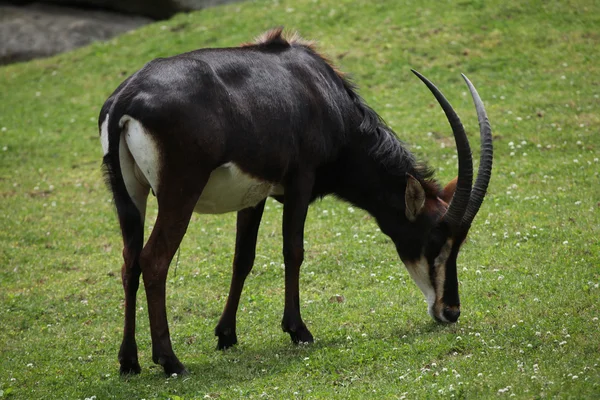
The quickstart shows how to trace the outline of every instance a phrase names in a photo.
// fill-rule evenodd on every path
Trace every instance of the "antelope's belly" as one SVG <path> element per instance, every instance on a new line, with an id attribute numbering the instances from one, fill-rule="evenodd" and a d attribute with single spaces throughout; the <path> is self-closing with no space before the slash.
<path id="1" fill-rule="evenodd" d="M 235 163 L 226 163 L 212 171 L 209 179 L 193 211 L 204 214 L 216 214 L 237 211 L 250 207 L 253 207 L 270 195 L 275 194 L 283 194 L 282 188 L 278 185 L 268 182 L 259 180 L 245 173 Z"/>

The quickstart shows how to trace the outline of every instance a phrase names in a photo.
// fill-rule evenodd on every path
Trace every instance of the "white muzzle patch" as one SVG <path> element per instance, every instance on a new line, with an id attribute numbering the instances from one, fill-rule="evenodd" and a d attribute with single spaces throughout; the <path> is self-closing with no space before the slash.
<path id="1" fill-rule="evenodd" d="M 434 279 L 431 278 L 430 271 L 430 267 L 426 257 L 424 255 L 415 262 L 404 262 L 405 265 L 411 277 L 424 295 L 428 305 L 428 313 L 433 319 L 445 322 L 450 322 L 443 316 L 443 306 L 442 299 L 444 294 L 445 272 L 445 266 L 452 248 L 452 239 L 448 239 L 442 248 L 439 254 L 434 261 Z"/>

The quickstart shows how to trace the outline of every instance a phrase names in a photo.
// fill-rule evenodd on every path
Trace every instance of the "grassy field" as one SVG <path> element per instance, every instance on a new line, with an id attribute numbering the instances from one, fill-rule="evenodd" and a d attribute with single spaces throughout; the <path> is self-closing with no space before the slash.
<path id="1" fill-rule="evenodd" d="M 600 398 L 600 86 L 600 3 L 594 1 L 462 2 L 414 1 L 280 1 L 234 4 L 174 18 L 58 57 L 0 68 L 0 398 L 121 398 L 126 399 L 281 398 Z M 192 373 L 184 377 L 168 378 L 151 362 L 149 330 L 143 288 L 139 294 L 138 338 L 142 375 L 119 378 L 117 356 L 122 331 L 121 240 L 115 213 L 100 172 L 101 152 L 96 123 L 100 106 L 119 83 L 150 59 L 203 47 L 235 46 L 278 24 L 300 31 L 306 38 L 317 39 L 323 52 L 354 78 L 367 102 L 381 114 L 415 153 L 435 167 L 442 183 L 456 175 L 456 162 L 447 124 L 428 90 L 409 72 L 418 69 L 440 86 L 463 118 L 474 148 L 478 146 L 476 115 L 459 72 L 469 75 L 484 99 L 494 130 L 496 156 L 490 191 L 458 260 L 463 315 L 457 325 L 441 326 L 430 321 L 422 295 L 408 275 L 391 244 L 368 215 L 330 197 L 311 206 L 306 228 L 307 252 L 301 275 L 302 314 L 317 341 L 311 346 L 293 346 L 279 326 L 283 308 L 283 276 L 280 229 L 281 206 L 268 201 L 259 236 L 256 265 L 243 293 L 238 322 L 238 347 L 218 353 L 213 332 L 228 292 L 236 215 L 195 216 L 182 245 L 179 265 L 170 269 L 167 304 L 174 350 Z M 157 210 L 152 202 L 147 223 L 150 229 Z"/>

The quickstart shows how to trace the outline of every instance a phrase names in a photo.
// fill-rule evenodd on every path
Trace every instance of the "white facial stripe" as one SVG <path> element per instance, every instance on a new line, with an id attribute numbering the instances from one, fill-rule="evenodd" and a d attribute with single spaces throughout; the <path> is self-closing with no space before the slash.
<path id="1" fill-rule="evenodd" d="M 446 243 L 442 248 L 439 254 L 434 261 L 435 279 L 435 288 L 433 287 L 430 276 L 429 265 L 425 256 L 414 262 L 404 262 L 412 278 L 423 293 L 428 303 L 428 312 L 432 318 L 436 318 L 447 323 L 448 321 L 444 316 L 441 301 L 444 293 L 445 273 L 445 265 L 450 254 L 453 242 L 451 238 Z"/>
<path id="2" fill-rule="evenodd" d="M 269 182 L 259 180 L 245 173 L 234 163 L 229 162 L 224 164 L 212 171 L 211 175 L 201 195 L 195 208 L 195 212 L 202 213 L 215 214 L 236 211 L 249 207 L 253 207 L 270 195 L 275 194 L 283 194 L 282 188 Z"/>
<path id="3" fill-rule="evenodd" d="M 102 147 L 105 156 L 108 152 L 108 123 L 109 115 L 107 114 L 105 119 L 104 120 L 101 125 L 100 139 Z"/>
<path id="4" fill-rule="evenodd" d="M 439 254 L 434 261 L 434 265 L 436 273 L 435 281 L 437 298 L 441 300 L 444 294 L 445 272 L 446 270 L 445 265 L 450 254 L 452 247 L 453 242 L 450 237 L 442 248 Z"/>
<path id="5" fill-rule="evenodd" d="M 141 183 L 149 184 L 156 194 L 158 193 L 160 181 L 159 180 L 161 164 L 160 153 L 157 144 L 141 123 L 125 114 L 118 123 L 122 127 L 126 125 L 123 135 L 128 149 L 135 162 L 135 167 L 131 169 L 131 174 Z M 139 168 L 136 172 L 136 167 Z"/>
<path id="6" fill-rule="evenodd" d="M 422 256 L 417 262 L 404 263 L 410 275 L 424 295 L 428 304 L 428 310 L 431 316 L 436 299 L 436 295 L 435 290 L 431 283 L 429 271 L 429 266 L 426 257 Z"/>

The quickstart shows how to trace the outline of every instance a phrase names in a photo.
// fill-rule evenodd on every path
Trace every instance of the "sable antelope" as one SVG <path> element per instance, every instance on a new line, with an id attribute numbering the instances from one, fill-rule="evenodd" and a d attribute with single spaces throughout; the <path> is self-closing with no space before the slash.
<path id="1" fill-rule="evenodd" d="M 370 212 L 383 232 L 391 238 L 408 271 L 427 299 L 429 314 L 439 322 L 457 322 L 460 312 L 456 263 L 459 249 L 483 200 L 490 180 L 493 154 L 491 130 L 482 101 L 470 81 L 463 75 L 474 101 L 480 125 L 481 157 L 477 180 L 472 188 L 473 168 L 468 139 L 459 118 L 439 90 L 418 72 L 412 71 L 429 87 L 444 111 L 452 128 L 458 153 L 459 177 L 443 189 L 432 178 L 432 171 L 418 162 L 374 111 L 361 98 L 352 84 L 308 43 L 297 37 L 285 38 L 280 28 L 265 33 L 257 42 L 236 48 L 204 49 L 152 61 L 123 82 L 108 99 L 100 111 L 99 126 L 107 180 L 114 198 L 124 242 L 122 276 L 125 297 L 124 335 L 119 354 L 120 370 L 122 374 L 140 372 L 135 337 L 136 294 L 141 274 L 146 290 L 151 332 L 153 361 L 163 366 L 167 374 L 186 372 L 172 349 L 165 306 L 165 285 L 169 265 L 184 235 L 193 212 L 204 213 L 237 212 L 237 233 L 231 285 L 224 311 L 215 329 L 219 350 L 236 344 L 236 313 L 244 282 L 254 263 L 257 234 L 266 199 L 270 196 L 283 203 L 283 253 L 285 265 L 285 303 L 281 329 L 289 334 L 294 343 L 314 341 L 300 315 L 299 272 L 303 259 L 303 231 L 309 203 L 330 193 Z M 157 196 L 158 216 L 146 245 L 142 244 L 147 196 L 150 190 Z"/>

